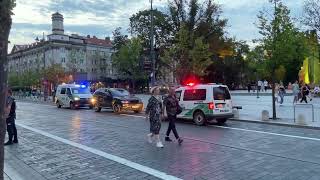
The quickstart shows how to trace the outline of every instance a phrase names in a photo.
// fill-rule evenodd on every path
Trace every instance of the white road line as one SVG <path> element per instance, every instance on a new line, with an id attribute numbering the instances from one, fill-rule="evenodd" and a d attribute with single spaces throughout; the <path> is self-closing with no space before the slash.
<path id="1" fill-rule="evenodd" d="M 275 133 L 262 131 L 246 129 L 238 128 L 229 127 L 221 126 L 217 126 L 213 125 L 213 127 L 225 129 L 235 130 L 249 132 L 264 134 L 266 134 L 270 135 L 286 137 L 300 139 L 307 140 L 320 141 L 320 139 L 318 138 L 314 138 L 302 136 L 298 136 L 285 134 Z M 124 114 L 120 114 L 123 116 L 127 116 L 143 118 L 145 117 L 143 116 L 130 115 Z"/>
<path id="2" fill-rule="evenodd" d="M 120 157 L 101 151 L 81 144 L 62 138 L 51 134 L 41 130 L 36 129 L 26 125 L 16 122 L 16 125 L 42 135 L 53 139 L 66 144 L 73 146 L 100 156 L 105 158 L 116 162 L 132 168 L 137 170 L 151 175 L 158 178 L 166 180 L 183 180 L 179 178 L 165 173 L 149 167 L 145 166 L 139 164 Z"/>
<path id="3" fill-rule="evenodd" d="M 119 114 L 122 116 L 134 117 L 139 118 L 145 118 L 145 116 L 132 115 L 126 114 Z"/>

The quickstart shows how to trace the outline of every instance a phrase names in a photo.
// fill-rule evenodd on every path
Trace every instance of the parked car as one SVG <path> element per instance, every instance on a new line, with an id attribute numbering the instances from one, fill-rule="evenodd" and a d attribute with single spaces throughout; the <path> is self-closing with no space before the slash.
<path id="1" fill-rule="evenodd" d="M 119 88 L 101 88 L 97 90 L 96 90 L 93 95 L 94 103 L 94 108 L 96 112 L 100 112 L 102 108 L 108 109 L 112 109 L 115 113 L 119 113 L 123 111 L 132 111 L 136 113 L 138 113 L 142 112 L 143 108 L 143 103 L 141 99 L 130 94 L 127 90 Z"/>

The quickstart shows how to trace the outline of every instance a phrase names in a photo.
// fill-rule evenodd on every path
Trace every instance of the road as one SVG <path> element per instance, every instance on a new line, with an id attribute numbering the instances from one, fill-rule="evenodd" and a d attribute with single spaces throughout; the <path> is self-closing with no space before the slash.
<path id="1" fill-rule="evenodd" d="M 141 114 L 134 114 L 128 113 L 119 115 L 106 111 L 99 113 L 84 109 L 74 111 L 67 109 L 57 109 L 55 106 L 18 102 L 17 121 L 20 144 L 5 148 L 41 175 L 45 179 L 178 179 L 242 180 L 251 180 L 255 179 L 264 180 L 292 179 L 297 180 L 318 180 L 320 176 L 320 132 L 316 130 L 250 123 L 229 121 L 226 126 L 220 127 L 215 125 L 200 127 L 187 122 L 179 122 L 177 126 L 179 133 L 184 138 L 184 142 L 180 147 L 176 142 L 164 143 L 165 147 L 161 150 L 153 144 L 147 143 L 146 138 L 149 124 Z M 168 123 L 164 122 L 161 130 L 162 138 Z"/>

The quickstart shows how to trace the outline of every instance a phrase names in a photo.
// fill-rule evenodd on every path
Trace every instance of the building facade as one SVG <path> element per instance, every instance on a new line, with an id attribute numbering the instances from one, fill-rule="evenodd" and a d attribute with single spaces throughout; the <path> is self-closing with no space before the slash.
<path id="1" fill-rule="evenodd" d="M 96 81 L 107 78 L 112 79 L 116 79 L 117 75 L 112 66 L 112 61 L 111 57 L 113 52 L 112 44 L 110 38 L 100 39 L 94 36 L 92 38 L 90 35 L 82 36 L 75 34 L 68 35 L 64 33 L 63 16 L 58 13 L 52 14 L 52 34 L 48 35 L 46 39 L 44 38 L 31 44 L 25 45 L 14 45 L 14 46 L 11 52 L 8 56 L 9 62 L 9 72 L 21 75 L 26 72 L 37 71 L 48 68 L 54 64 L 58 64 L 61 65 L 66 73 L 71 73 L 75 74 L 83 80 Z"/>

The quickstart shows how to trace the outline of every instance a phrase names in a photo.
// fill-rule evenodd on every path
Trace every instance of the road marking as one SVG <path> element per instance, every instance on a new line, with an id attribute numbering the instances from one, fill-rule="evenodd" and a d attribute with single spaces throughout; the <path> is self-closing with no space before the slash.
<path id="1" fill-rule="evenodd" d="M 86 146 L 66 139 L 56 136 L 41 130 L 36 129 L 32 127 L 19 123 L 16 122 L 16 125 L 42 135 L 53 139 L 58 141 L 75 147 L 89 152 L 100 156 L 105 158 L 116 162 L 132 168 L 145 173 L 161 179 L 168 180 L 183 180 L 179 178 L 165 173 L 149 167 L 145 166 L 142 165 L 128 160 L 108 153 Z"/>
<path id="2" fill-rule="evenodd" d="M 318 138 L 314 138 L 302 136 L 291 135 L 285 134 L 275 133 L 262 131 L 246 129 L 238 128 L 229 127 L 221 126 L 212 125 L 213 127 L 225 129 L 235 130 L 249 132 L 264 134 L 266 134 L 270 135 L 286 137 L 300 139 L 307 140 L 320 141 L 320 139 Z M 119 114 L 123 116 L 127 116 L 143 118 L 145 117 L 143 116 L 129 115 L 125 114 Z"/>
<path id="3" fill-rule="evenodd" d="M 119 114 L 122 116 L 134 117 L 139 118 L 145 118 L 145 116 L 132 115 L 126 114 Z"/>

